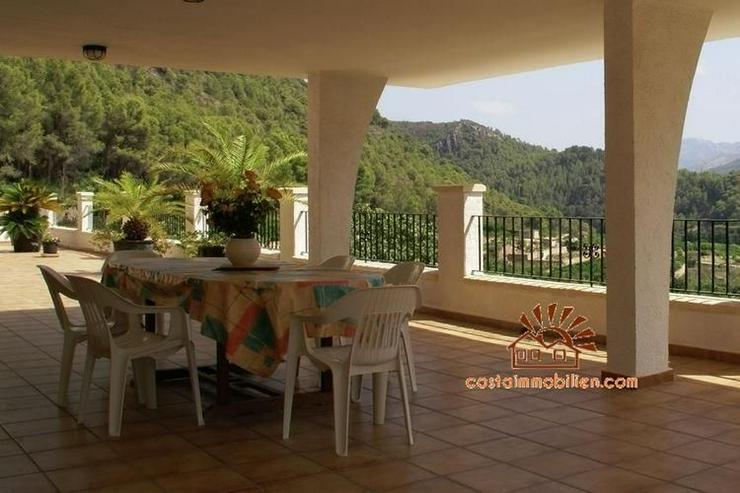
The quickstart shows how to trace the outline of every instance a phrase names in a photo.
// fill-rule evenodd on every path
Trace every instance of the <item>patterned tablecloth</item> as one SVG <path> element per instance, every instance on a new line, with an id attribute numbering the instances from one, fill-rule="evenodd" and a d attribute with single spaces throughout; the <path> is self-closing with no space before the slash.
<path id="1" fill-rule="evenodd" d="M 234 272 L 213 271 L 224 264 L 226 259 L 217 258 L 172 259 L 129 259 L 124 263 L 107 265 L 103 275 L 103 283 L 139 303 L 146 301 L 165 306 L 182 306 L 194 320 L 200 321 L 203 334 L 225 345 L 226 355 L 230 362 L 261 376 L 269 376 L 274 372 L 286 353 L 290 313 L 327 306 L 353 289 L 383 285 L 382 274 L 338 271 L 298 269 L 293 265 L 281 263 L 279 271 Z"/>

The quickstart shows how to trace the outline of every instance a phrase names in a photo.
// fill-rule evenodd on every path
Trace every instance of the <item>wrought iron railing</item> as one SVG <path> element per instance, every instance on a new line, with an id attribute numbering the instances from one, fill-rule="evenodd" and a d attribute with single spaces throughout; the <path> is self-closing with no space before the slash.
<path id="1" fill-rule="evenodd" d="M 478 272 L 539 279 L 543 279 L 599 285 L 605 283 L 605 246 L 604 241 L 605 223 L 603 218 L 587 217 L 579 218 L 507 216 L 486 216 L 474 216 L 472 227 L 477 228 L 478 236 Z"/>
<path id="2" fill-rule="evenodd" d="M 352 231 L 351 254 L 358 259 L 365 260 L 396 263 L 406 261 L 420 261 L 429 266 L 437 266 L 437 230 L 436 215 L 420 213 L 396 213 L 369 211 L 354 211 L 352 215 Z"/>
<path id="3" fill-rule="evenodd" d="M 690 219 L 675 219 L 673 223 L 671 266 L 671 289 L 676 292 L 740 297 L 740 220 Z"/>
<path id="4" fill-rule="evenodd" d="M 478 272 L 507 276 L 601 285 L 607 282 L 606 273 L 605 222 L 603 218 L 593 217 L 571 218 L 565 217 L 487 216 L 474 216 L 472 227 L 477 228 L 478 242 Z M 675 219 L 673 226 L 671 257 L 671 290 L 676 292 L 735 297 L 740 297 L 740 220 L 695 220 Z"/>
<path id="5" fill-rule="evenodd" d="M 273 210 L 268 213 L 263 222 L 259 227 L 258 238 L 257 238 L 263 247 L 274 250 L 278 250 L 280 247 L 279 241 L 280 237 L 279 214 L 279 210 Z"/>
<path id="6" fill-rule="evenodd" d="M 167 214 L 159 215 L 157 218 L 164 230 L 168 238 L 179 238 L 186 232 L 186 219 L 184 213 L 180 214 Z"/>
<path id="7" fill-rule="evenodd" d="M 92 228 L 95 230 L 102 229 L 105 227 L 107 220 L 107 211 L 103 209 L 94 209 L 92 213 Z"/>

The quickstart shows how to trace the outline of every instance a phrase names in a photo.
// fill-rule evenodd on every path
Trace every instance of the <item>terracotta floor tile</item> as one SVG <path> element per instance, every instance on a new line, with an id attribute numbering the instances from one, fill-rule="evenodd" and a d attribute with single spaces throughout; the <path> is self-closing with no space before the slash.
<path id="1" fill-rule="evenodd" d="M 193 444 L 200 447 L 204 447 L 221 444 L 234 441 L 239 441 L 249 439 L 260 438 L 257 433 L 242 426 L 228 427 L 216 427 L 218 428 L 208 427 L 208 422 L 206 427 L 201 429 L 189 432 L 183 433 L 182 437 Z"/>
<path id="2" fill-rule="evenodd" d="M 624 434 L 617 436 L 619 439 L 642 446 L 658 450 L 667 450 L 682 446 L 688 443 L 696 440 L 697 436 L 683 434 L 678 432 L 663 429 L 659 429 L 651 427 L 642 430 L 638 432 Z"/>
<path id="3" fill-rule="evenodd" d="M 265 484 L 263 489 L 267 493 L 304 493 L 312 491 L 319 491 L 322 493 L 366 493 L 366 489 L 335 473 L 328 472 Z"/>
<path id="4" fill-rule="evenodd" d="M 445 413 L 461 419 L 477 423 L 478 422 L 485 421 L 513 414 L 513 411 L 493 405 L 479 403 L 474 405 L 454 409 L 446 410 Z"/>
<path id="5" fill-rule="evenodd" d="M 267 439 L 256 439 L 254 440 L 245 440 L 237 442 L 233 442 L 205 448 L 205 451 L 227 464 L 238 464 L 259 461 L 286 455 L 290 453 L 290 449 L 277 444 L 277 443 Z"/>
<path id="6" fill-rule="evenodd" d="M 676 482 L 681 485 L 698 490 L 706 492 L 719 493 L 734 493 L 738 491 L 738 484 L 740 484 L 740 471 L 736 471 L 721 467 L 714 467 L 685 477 L 677 480 Z"/>
<path id="7" fill-rule="evenodd" d="M 98 488 L 128 483 L 136 480 L 143 479 L 141 475 L 136 469 L 129 465 L 121 462 L 112 462 L 72 468 L 62 469 L 48 472 L 47 474 L 50 479 L 60 491 L 64 492 Z"/>
<path id="8" fill-rule="evenodd" d="M 567 477 L 562 480 L 565 483 L 590 492 L 607 493 L 620 493 L 638 491 L 661 484 L 659 480 L 611 466 L 595 469 L 572 476 Z"/>
<path id="9" fill-rule="evenodd" d="M 465 425 L 449 427 L 438 430 L 431 430 L 427 432 L 431 437 L 446 441 L 455 445 L 462 446 L 472 445 L 472 444 L 499 438 L 506 438 L 505 434 L 487 427 L 474 424 L 465 424 Z"/>
<path id="10" fill-rule="evenodd" d="M 235 469 L 248 479 L 261 484 L 274 482 L 326 472 L 326 468 L 313 461 L 297 455 L 286 455 L 263 461 L 253 462 L 234 466 Z"/>
<path id="11" fill-rule="evenodd" d="M 395 437 L 379 440 L 373 443 L 373 447 L 378 449 L 387 454 L 397 458 L 406 458 L 421 454 L 454 447 L 450 443 L 439 440 L 422 433 L 414 433 L 414 445 L 409 445 L 406 437 Z"/>
<path id="12" fill-rule="evenodd" d="M 29 436 L 17 438 L 18 444 L 27 452 L 33 452 L 86 445 L 98 442 L 100 440 L 89 431 L 80 428 L 66 431 Z"/>
<path id="13" fill-rule="evenodd" d="M 546 483 L 540 483 L 520 489 L 516 490 L 516 493 L 582 493 L 582 490 L 574 488 L 559 482 L 554 481 L 550 481 Z"/>
<path id="14" fill-rule="evenodd" d="M 512 462 L 512 464 L 523 469 L 549 478 L 558 479 L 600 467 L 603 465 L 582 456 L 558 450 L 539 455 L 522 458 Z"/>
<path id="15" fill-rule="evenodd" d="M 494 464 L 494 461 L 483 456 L 461 448 L 452 448 L 439 451 L 414 456 L 409 459 L 410 462 L 439 475 L 445 475 Z"/>
<path id="16" fill-rule="evenodd" d="M 317 451 L 303 453 L 302 455 L 308 459 L 325 467 L 332 470 L 337 470 L 353 468 L 386 462 L 393 460 L 392 456 L 385 454 L 379 450 L 365 445 L 358 445 L 350 448 L 348 456 L 345 457 L 337 456 L 334 448 Z"/>
<path id="17" fill-rule="evenodd" d="M 6 477 L 22 475 L 36 472 L 39 470 L 34 463 L 25 455 L 15 455 L 13 456 L 4 457 L 0 459 L 0 478 L 6 478 Z"/>
<path id="18" fill-rule="evenodd" d="M 433 477 L 432 474 L 415 465 L 398 461 L 394 461 L 381 464 L 357 468 L 341 471 L 341 474 L 354 482 L 372 490 L 386 490 L 417 481 Z"/>
<path id="19" fill-rule="evenodd" d="M 534 456 L 554 450 L 553 448 L 528 440 L 516 437 L 510 437 L 476 444 L 466 447 L 470 450 L 488 457 L 504 462 L 511 462 L 521 458 Z"/>
<path id="20" fill-rule="evenodd" d="M 507 399 L 498 404 L 500 407 L 521 413 L 530 413 L 559 407 L 558 403 L 548 400 L 530 396 L 516 397 L 518 398 Z"/>
<path id="21" fill-rule="evenodd" d="M 656 453 L 650 455 L 619 463 L 618 466 L 644 475 L 653 477 L 664 480 L 671 481 L 681 477 L 686 476 L 711 467 L 709 464 L 670 454 L 662 453 Z"/>
<path id="22" fill-rule="evenodd" d="M 548 479 L 542 476 L 530 473 L 521 469 L 515 468 L 506 464 L 498 464 L 490 466 L 476 469 L 450 475 L 449 478 L 482 493 L 490 493 L 508 492 L 547 483 Z"/>
<path id="23" fill-rule="evenodd" d="M 106 444 L 100 443 L 77 447 L 51 450 L 33 453 L 29 455 L 39 467 L 45 471 L 88 465 L 98 462 L 103 462 L 112 460 L 117 458 L 116 453 Z"/>
<path id="24" fill-rule="evenodd" d="M 546 429 L 538 430 L 530 433 L 519 435 L 523 438 L 556 448 L 568 448 L 593 442 L 604 438 L 597 434 L 562 425 L 555 425 Z"/>
<path id="25" fill-rule="evenodd" d="M 479 423 L 482 425 L 512 435 L 522 435 L 537 430 L 549 428 L 553 426 L 552 422 L 530 416 L 519 414 L 501 417 Z"/>
<path id="26" fill-rule="evenodd" d="M 13 437 L 20 437 L 69 430 L 80 427 L 72 416 L 65 416 L 61 418 L 52 418 L 16 423 L 3 424 L 6 431 Z"/>
<path id="27" fill-rule="evenodd" d="M 576 422 L 581 422 L 601 416 L 599 413 L 569 406 L 559 406 L 527 413 L 528 415 L 562 424 L 568 424 Z"/>
<path id="28" fill-rule="evenodd" d="M 162 493 L 164 490 L 151 480 L 145 480 L 143 481 L 139 481 L 123 484 L 119 484 L 98 488 L 86 490 L 82 493 Z"/>
<path id="29" fill-rule="evenodd" d="M 130 464 L 140 471 L 144 475 L 149 477 L 162 476 L 175 473 L 181 473 L 215 468 L 220 466 L 221 464 L 216 458 L 200 450 L 186 450 L 181 452 L 165 452 L 161 455 L 153 455 L 131 460 Z"/>
<path id="30" fill-rule="evenodd" d="M 130 460 L 148 456 L 152 456 L 190 450 L 195 450 L 194 446 L 183 438 L 177 435 L 171 434 L 156 437 L 156 439 L 148 438 L 141 438 L 114 440 L 108 442 L 109 446 L 121 457 Z"/>
<path id="31" fill-rule="evenodd" d="M 424 414 L 412 416 L 413 429 L 416 431 L 426 431 L 437 430 L 442 428 L 467 424 L 467 422 L 461 419 L 442 413 L 432 412 Z M 403 422 L 402 418 L 396 418 L 392 421 L 400 426 Z"/>
<path id="32" fill-rule="evenodd" d="M 248 480 L 236 472 L 226 468 L 217 468 L 207 470 L 175 474 L 159 477 L 154 479 L 155 483 L 168 492 L 177 493 L 219 493 L 235 491 L 248 491 L 251 489 L 258 489 L 258 485 Z"/>
<path id="33" fill-rule="evenodd" d="M 476 491 L 464 486 L 463 486 L 448 479 L 440 477 L 416 482 L 398 487 L 389 491 L 396 493 L 472 493 Z"/>
<path id="34" fill-rule="evenodd" d="M 631 443 L 609 438 L 606 438 L 589 443 L 576 445 L 567 449 L 566 451 L 608 464 L 614 464 L 657 453 L 654 450 L 636 445 Z"/>
<path id="35" fill-rule="evenodd" d="M 43 474 L 36 473 L 24 475 L 0 478 L 0 493 L 55 493 L 57 490 L 53 485 Z"/>
<path id="36" fill-rule="evenodd" d="M 22 454 L 23 450 L 18 446 L 14 440 L 8 439 L 0 440 L 0 458 L 7 456 Z"/>
<path id="37" fill-rule="evenodd" d="M 731 462 L 740 458 L 740 447 L 725 444 L 711 440 L 700 440 L 687 443 L 671 449 L 669 453 L 696 460 L 708 463 L 719 465 L 726 463 Z"/>
<path id="38" fill-rule="evenodd" d="M 663 425 L 664 428 L 705 438 L 730 432 L 740 432 L 740 427 L 732 424 L 716 420 L 703 418 L 698 416 L 694 416 L 684 419 L 670 422 Z"/>

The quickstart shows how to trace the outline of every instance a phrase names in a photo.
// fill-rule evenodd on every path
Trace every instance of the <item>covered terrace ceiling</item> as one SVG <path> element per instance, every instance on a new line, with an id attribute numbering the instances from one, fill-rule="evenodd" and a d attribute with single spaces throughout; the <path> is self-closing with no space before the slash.
<path id="1" fill-rule="evenodd" d="M 0 0 L 0 55 L 81 59 L 81 46 L 90 42 L 108 46 L 107 63 L 179 68 L 296 77 L 318 70 L 344 70 L 387 76 L 390 84 L 417 87 L 432 87 L 594 59 L 602 58 L 603 0 L 211 0 L 193 4 L 181 0 Z M 670 2 L 691 1 L 716 8 L 708 39 L 740 36 L 740 0 L 665 0 Z"/>

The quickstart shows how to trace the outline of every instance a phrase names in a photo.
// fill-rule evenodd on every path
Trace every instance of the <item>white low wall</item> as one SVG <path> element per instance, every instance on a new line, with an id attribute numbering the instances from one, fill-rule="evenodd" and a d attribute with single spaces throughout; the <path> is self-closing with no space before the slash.
<path id="1" fill-rule="evenodd" d="M 458 315 L 462 318 L 477 318 L 490 320 L 492 325 L 501 321 L 506 326 L 518 325 L 521 313 L 529 313 L 536 304 L 546 305 L 552 303 L 574 306 L 577 313 L 587 317 L 592 328 L 600 335 L 606 335 L 606 288 L 571 284 L 481 275 L 469 276 L 456 281 L 443 281 L 437 269 L 428 269 L 422 277 L 421 284 L 424 307 Z M 699 296 L 692 296 L 671 294 L 670 307 L 670 344 L 728 353 L 740 353 L 740 300 Z M 357 262 L 355 268 L 363 270 L 380 270 L 391 268 L 392 264 Z"/>
<path id="2" fill-rule="evenodd" d="M 80 231 L 76 228 L 71 227 L 53 226 L 49 228 L 49 233 L 53 236 L 60 238 L 60 245 L 66 248 L 90 251 L 100 251 L 92 242 L 93 233 Z"/>

